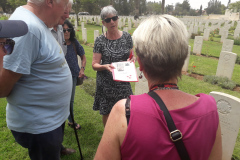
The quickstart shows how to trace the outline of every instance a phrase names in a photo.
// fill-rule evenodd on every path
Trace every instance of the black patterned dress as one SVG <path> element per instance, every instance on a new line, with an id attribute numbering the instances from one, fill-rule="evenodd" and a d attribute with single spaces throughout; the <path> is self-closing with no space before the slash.
<path id="1" fill-rule="evenodd" d="M 95 98 L 93 106 L 93 110 L 100 110 L 100 114 L 103 115 L 109 114 L 112 108 L 116 102 L 133 94 L 132 91 L 131 86 L 129 82 L 119 82 L 113 81 L 113 78 L 112 73 L 106 70 L 102 70 L 104 71 L 97 71 L 96 87 L 96 91 Z M 127 61 L 130 51 L 133 47 L 133 44 L 131 36 L 129 33 L 123 31 L 123 34 L 119 39 L 115 40 L 111 40 L 107 39 L 104 35 L 99 35 L 101 36 L 97 37 L 95 42 L 93 52 L 102 54 L 102 60 L 101 64 L 111 64 L 112 62 Z"/>

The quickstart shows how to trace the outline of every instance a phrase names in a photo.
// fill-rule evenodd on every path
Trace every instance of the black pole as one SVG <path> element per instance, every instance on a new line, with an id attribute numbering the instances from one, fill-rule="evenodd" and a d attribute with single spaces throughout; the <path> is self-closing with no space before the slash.
<path id="1" fill-rule="evenodd" d="M 83 160 L 83 158 L 80 145 L 79 140 L 77 133 L 76 127 L 75 126 L 75 122 L 73 117 L 73 113 L 71 112 L 71 108 L 70 110 L 70 115 L 72 119 L 73 123 L 73 126 L 76 138 L 78 145 L 79 153 L 80 151 L 81 160 Z"/>

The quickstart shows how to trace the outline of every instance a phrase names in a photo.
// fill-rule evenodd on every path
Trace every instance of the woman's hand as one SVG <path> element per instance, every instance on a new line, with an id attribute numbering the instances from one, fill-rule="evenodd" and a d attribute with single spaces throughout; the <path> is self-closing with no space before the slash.
<path id="1" fill-rule="evenodd" d="M 135 62 L 136 59 L 134 55 L 133 49 L 131 49 L 130 52 L 129 58 L 126 60 L 131 62 L 129 63 L 134 62 Z"/>
<path id="2" fill-rule="evenodd" d="M 136 58 L 133 56 L 131 59 L 129 58 L 128 57 L 127 61 L 134 62 L 136 61 Z"/>
<path id="3" fill-rule="evenodd" d="M 108 70 L 110 72 L 111 72 L 113 71 L 111 70 L 116 68 L 111 64 L 106 64 L 104 65 L 107 71 Z"/>
<path id="4" fill-rule="evenodd" d="M 79 77 L 82 78 L 85 76 L 84 72 L 84 68 L 81 68 L 79 73 Z"/>

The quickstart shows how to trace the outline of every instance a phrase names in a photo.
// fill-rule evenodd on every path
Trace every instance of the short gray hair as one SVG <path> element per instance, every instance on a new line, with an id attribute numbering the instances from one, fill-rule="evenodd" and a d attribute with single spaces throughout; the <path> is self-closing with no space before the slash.
<path id="1" fill-rule="evenodd" d="M 101 11 L 100 15 L 102 20 L 104 20 L 108 15 L 112 14 L 113 15 L 117 15 L 118 14 L 116 10 L 114 8 L 114 6 L 113 8 L 110 4 L 109 6 L 104 7 Z"/>
<path id="2" fill-rule="evenodd" d="M 68 5 L 71 4 L 72 5 L 73 4 L 73 0 L 69 0 Z"/>
<path id="3" fill-rule="evenodd" d="M 44 0 L 28 0 L 26 1 L 40 6 L 41 5 L 46 1 Z M 58 3 L 62 0 L 56 0 L 57 4 Z"/>
<path id="4" fill-rule="evenodd" d="M 167 81 L 173 78 L 181 77 L 181 72 L 183 65 L 188 53 L 188 33 L 185 26 L 182 21 L 172 16 L 168 15 L 156 16 L 151 16 L 143 21 L 133 33 L 133 39 L 136 53 L 142 63 L 142 64 L 147 75 L 154 80 L 160 80 L 163 82 Z"/>

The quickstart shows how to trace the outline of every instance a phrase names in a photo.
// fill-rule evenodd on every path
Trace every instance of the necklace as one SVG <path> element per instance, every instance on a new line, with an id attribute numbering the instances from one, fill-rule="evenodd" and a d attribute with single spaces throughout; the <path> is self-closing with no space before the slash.
<path id="1" fill-rule="evenodd" d="M 150 88 L 150 91 L 157 90 L 179 90 L 178 86 L 176 85 L 178 84 L 170 83 L 166 83 L 162 84 L 157 84 Z"/>

